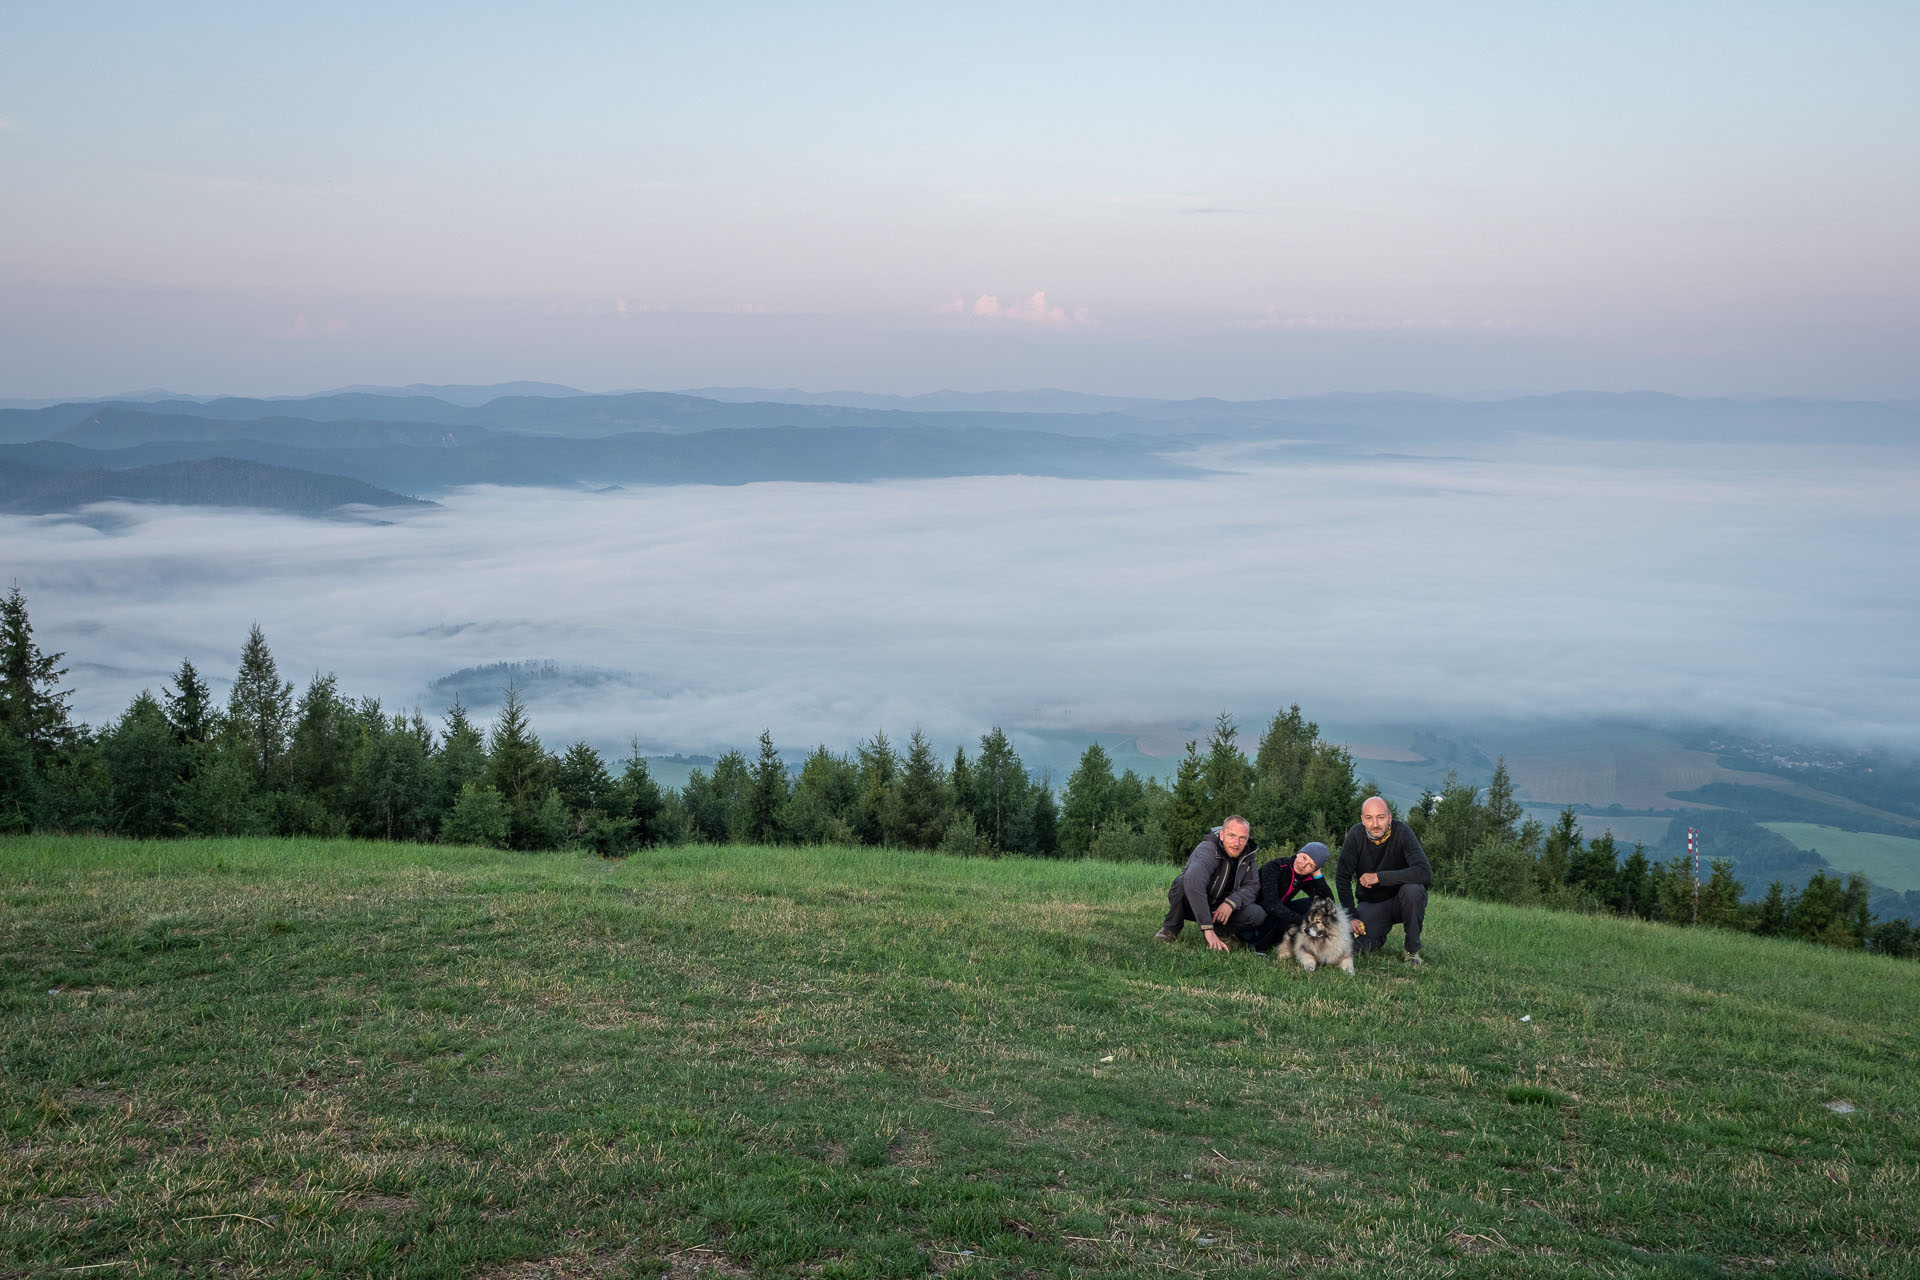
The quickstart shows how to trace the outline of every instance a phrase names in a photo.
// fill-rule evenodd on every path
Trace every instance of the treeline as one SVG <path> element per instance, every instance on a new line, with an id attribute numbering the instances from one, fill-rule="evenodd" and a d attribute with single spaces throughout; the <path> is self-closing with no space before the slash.
<path id="1" fill-rule="evenodd" d="M 1266 860 L 1318 839 L 1337 851 L 1366 794 L 1351 757 L 1293 707 L 1273 717 L 1248 758 L 1232 717 L 1222 713 L 1205 743 L 1188 741 L 1171 786 L 1121 770 L 1099 744 L 1088 747 L 1062 789 L 1031 773 L 999 727 L 943 761 L 917 729 L 901 749 L 879 732 L 849 755 L 818 746 L 791 772 L 765 732 L 755 758 L 731 750 L 676 790 L 659 786 L 637 748 L 612 766 L 584 741 L 555 754 L 542 745 L 514 688 L 484 731 L 456 699 L 440 725 L 342 694 L 333 675 L 316 675 L 301 694 L 282 677 L 260 627 L 251 628 L 224 708 L 188 660 L 156 697 L 144 690 L 118 719 L 97 729 L 70 721 L 59 658 L 35 645 L 24 599 L 16 586 L 0 606 L 0 831 L 55 830 L 141 837 L 285 835 L 475 844 L 529 851 L 576 847 L 612 857 L 655 845 L 689 843 L 882 845 L 976 856 L 1008 854 L 1169 863 L 1183 860 L 1197 839 L 1230 812 L 1247 815 Z M 1695 923 L 1693 866 L 1685 857 L 1654 863 L 1638 845 L 1623 857 L 1610 833 L 1584 842 L 1571 807 L 1549 829 L 1520 809 L 1503 759 L 1483 793 L 1450 776 L 1404 815 L 1430 855 L 1439 889 L 1497 902 L 1616 913 L 1683 926 Z M 1716 859 L 1698 890 L 1698 924 L 1907 956 L 1920 953 L 1920 933 L 1903 920 L 1875 921 L 1865 877 L 1819 874 L 1792 892 L 1775 880 L 1762 900 L 1749 903 L 1728 859 Z"/>
<path id="2" fill-rule="evenodd" d="M 1911 958 L 1920 956 L 1920 933 L 1904 919 L 1877 920 L 1868 905 L 1872 888 L 1864 876 L 1815 873 L 1801 890 L 1789 890 L 1776 878 L 1760 901 L 1749 901 L 1730 859 L 1715 858 L 1697 887 L 1693 860 L 1684 855 L 1653 862 L 1639 844 L 1623 857 L 1610 832 L 1583 842 L 1574 809 L 1564 808 L 1551 828 L 1524 814 L 1514 797 L 1505 761 L 1500 760 L 1484 792 L 1460 783 L 1452 772 L 1439 792 L 1427 792 L 1405 817 L 1433 861 L 1436 884 L 1481 900 L 1630 916 L 1681 926 L 1701 925 Z"/>
<path id="3" fill-rule="evenodd" d="M 1228 811 L 1246 812 L 1267 840 L 1331 839 L 1361 798 L 1350 758 L 1293 709 L 1275 718 L 1250 763 L 1239 747 L 1237 726 L 1223 714 L 1203 752 L 1190 741 L 1172 787 L 1120 771 L 1098 744 L 1088 749 L 1063 790 L 1030 772 L 999 727 L 943 761 L 917 729 L 901 748 L 878 732 L 849 755 L 818 746 L 792 774 L 765 733 L 754 758 L 732 750 L 676 791 L 657 784 L 637 748 L 612 766 L 584 741 L 556 753 L 543 747 L 514 688 L 490 726 L 475 725 L 457 698 L 440 725 L 341 692 L 333 675 L 316 675 L 302 693 L 283 679 L 261 628 L 251 628 L 225 706 L 216 705 L 200 672 L 186 660 L 157 697 L 144 690 L 118 719 L 98 728 L 71 722 L 60 657 L 36 646 L 24 599 L 16 586 L 0 609 L 0 830 L 65 830 L 141 837 L 260 835 L 355 837 L 490 845 L 526 851 L 581 846 L 609 856 L 667 843 L 869 844 L 977 855 L 1013 854 L 1174 861 Z"/>

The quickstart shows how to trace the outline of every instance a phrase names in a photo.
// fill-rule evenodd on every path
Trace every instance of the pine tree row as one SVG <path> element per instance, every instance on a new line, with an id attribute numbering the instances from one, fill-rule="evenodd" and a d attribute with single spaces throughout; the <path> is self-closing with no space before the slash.
<path id="1" fill-rule="evenodd" d="M 70 721 L 59 658 L 35 645 L 24 599 L 16 586 L 0 606 L 0 831 L 104 832 L 134 837 L 292 835 L 471 844 L 526 850 L 584 847 L 609 857 L 672 842 L 879 845 L 970 855 L 1017 854 L 1178 863 L 1209 828 L 1234 812 L 1249 817 L 1264 859 L 1286 855 L 1312 839 L 1336 849 L 1372 784 L 1357 778 L 1352 757 L 1292 707 L 1274 717 L 1248 759 L 1231 716 L 1221 713 L 1205 745 L 1189 740 L 1169 786 L 1122 769 L 1098 743 L 1087 748 L 1058 796 L 1049 777 L 1033 777 L 1000 727 L 944 764 L 917 729 L 902 753 L 880 732 L 847 755 L 819 746 L 791 771 L 763 732 L 755 760 L 731 750 L 676 791 L 656 784 L 636 744 L 616 774 L 587 742 L 548 753 L 513 687 L 484 734 L 456 699 L 437 733 L 419 713 L 387 714 L 376 699 L 343 696 L 332 675 L 316 675 L 302 694 L 282 678 L 260 627 L 251 628 L 225 707 L 216 706 L 201 674 L 185 660 L 158 699 L 143 690 L 119 719 L 96 730 Z M 1747 902 L 1730 860 L 1718 859 L 1699 886 L 1685 857 L 1654 865 L 1639 846 L 1622 859 L 1611 833 L 1582 842 L 1574 809 L 1564 809 L 1552 829 L 1522 814 L 1503 759 L 1483 792 L 1449 777 L 1405 815 L 1432 859 L 1438 888 L 1486 900 L 1627 915 L 1676 924 L 1700 924 L 1909 956 L 1920 953 L 1920 930 L 1871 916 L 1865 877 L 1818 874 L 1796 892 L 1775 881 L 1762 901 Z"/>

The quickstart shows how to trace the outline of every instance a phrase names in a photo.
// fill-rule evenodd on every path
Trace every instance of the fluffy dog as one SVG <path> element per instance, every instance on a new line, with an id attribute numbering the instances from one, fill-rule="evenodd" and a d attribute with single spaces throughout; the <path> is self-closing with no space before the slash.
<path id="1" fill-rule="evenodd" d="M 1296 960 L 1308 973 L 1323 965 L 1336 965 L 1349 974 L 1355 973 L 1353 958 L 1353 939 L 1347 913 L 1335 900 L 1322 898 L 1314 900 L 1309 906 L 1304 920 L 1290 929 L 1272 953 L 1276 963 L 1290 958 Z"/>

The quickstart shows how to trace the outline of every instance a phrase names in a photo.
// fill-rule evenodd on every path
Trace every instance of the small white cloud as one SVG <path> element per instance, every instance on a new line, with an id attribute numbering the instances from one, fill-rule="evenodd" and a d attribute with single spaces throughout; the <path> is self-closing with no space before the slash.
<path id="1" fill-rule="evenodd" d="M 346 332 L 349 326 L 347 321 L 339 317 L 322 314 L 310 314 L 303 311 L 296 314 L 280 335 L 288 338 L 301 339 L 322 335 L 336 336 Z"/>
<path id="2" fill-rule="evenodd" d="M 10 117 L 0 117 L 0 132 L 6 132 L 18 130 L 22 127 L 20 122 Z"/>
<path id="3" fill-rule="evenodd" d="M 1070 314 L 1065 308 L 1051 304 L 1044 290 L 1040 290 L 1023 300 L 1004 303 L 994 294 L 982 294 L 969 306 L 958 294 L 937 310 L 943 315 L 963 315 L 982 320 L 1006 321 L 1043 327 L 1085 326 L 1091 323 L 1091 314 L 1086 306 L 1076 307 Z"/>

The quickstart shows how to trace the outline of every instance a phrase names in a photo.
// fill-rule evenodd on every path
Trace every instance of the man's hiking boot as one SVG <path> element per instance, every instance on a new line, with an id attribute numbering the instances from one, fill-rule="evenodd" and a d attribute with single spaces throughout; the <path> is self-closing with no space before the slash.
<path id="1" fill-rule="evenodd" d="M 1405 963 L 1411 966 L 1418 967 L 1423 967 L 1424 961 L 1419 952 L 1410 952 L 1405 954 Z"/>
<path id="2" fill-rule="evenodd" d="M 1178 936 L 1178 931 L 1162 928 L 1154 936 L 1154 940 L 1163 943 L 1171 943 L 1177 940 Z"/>

